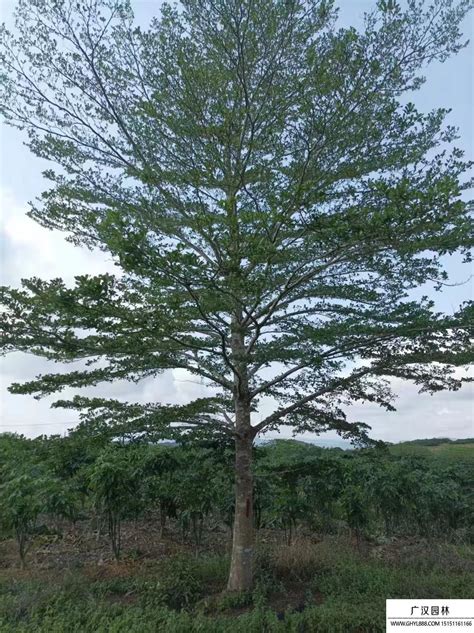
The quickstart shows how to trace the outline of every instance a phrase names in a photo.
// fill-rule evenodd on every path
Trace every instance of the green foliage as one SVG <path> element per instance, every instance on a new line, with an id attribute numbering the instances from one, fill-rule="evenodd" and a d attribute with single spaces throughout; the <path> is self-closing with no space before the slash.
<path id="1" fill-rule="evenodd" d="M 56 472 L 51 467 L 51 461 L 54 455 L 61 452 L 63 440 L 50 440 L 48 452 L 43 451 L 42 438 L 35 440 L 28 440 L 24 437 L 6 433 L 0 435 L 0 505 L 2 509 L 0 515 L 0 525 L 3 535 L 14 535 L 17 541 L 21 565 L 26 566 L 26 555 L 34 537 L 39 531 L 39 521 L 48 517 L 54 520 L 63 519 L 73 521 L 78 518 L 80 502 L 78 492 L 68 479 L 60 476 L 65 474 Z M 83 446 L 82 455 L 87 454 Z"/>
<path id="2" fill-rule="evenodd" d="M 179 469 L 183 472 L 189 473 L 187 477 L 181 477 L 176 487 L 176 501 L 178 509 L 178 517 L 184 536 L 190 529 L 196 545 L 200 545 L 202 540 L 204 520 L 216 509 L 228 524 L 232 523 L 227 516 L 233 503 L 232 472 L 229 467 L 229 461 L 232 465 L 232 453 L 205 449 L 198 449 L 194 450 L 185 448 L 179 456 Z"/>
<path id="3" fill-rule="evenodd" d="M 45 487 L 44 494 L 46 500 L 44 508 L 45 513 L 56 519 L 65 519 L 74 522 L 78 519 L 80 515 L 79 508 L 80 502 L 78 494 L 65 482 L 55 479 L 51 479 L 48 485 Z"/>
<path id="4" fill-rule="evenodd" d="M 37 469 L 24 466 L 10 472 L 10 476 L 0 486 L 0 526 L 8 534 L 13 534 L 16 538 L 22 567 L 26 567 L 26 555 L 33 537 L 37 531 L 39 515 L 54 508 L 54 512 L 59 514 L 66 509 L 66 514 L 71 511 L 72 505 L 65 495 L 61 495 L 59 482 L 55 481 Z"/>
<path id="5" fill-rule="evenodd" d="M 293 545 L 265 543 L 258 549 L 254 591 L 219 597 L 229 564 L 228 555 L 197 553 L 188 544 L 189 555 L 174 555 L 136 567 L 133 575 L 93 581 L 80 570 L 55 573 L 48 582 L 34 579 L 34 569 L 28 577 L 12 579 L 0 572 L 0 631 L 7 633 L 82 631 L 86 633 L 177 631 L 251 633 L 289 631 L 347 632 L 384 631 L 384 608 L 386 596 L 470 598 L 474 554 L 468 531 L 472 523 L 472 471 L 463 462 L 394 455 L 382 448 L 340 451 L 289 441 L 280 441 L 255 448 L 255 478 L 259 496 L 261 529 L 292 524 Z M 203 512 L 203 540 L 212 546 L 214 526 L 227 521 L 227 501 L 231 495 L 231 453 L 218 446 L 111 444 L 99 448 L 85 440 L 73 449 L 78 468 L 64 468 L 63 457 L 70 452 L 69 438 L 29 439 L 0 434 L 2 511 L 4 538 L 13 534 L 15 520 L 20 521 L 28 549 L 39 522 L 49 523 L 58 513 L 66 520 L 75 520 L 67 501 L 69 493 L 76 504 L 77 480 L 90 482 L 82 502 L 82 514 L 91 517 L 95 508 L 114 515 L 121 521 L 138 516 L 157 516 L 163 499 L 173 502 L 175 510 L 167 515 L 170 530 L 179 528 L 181 512 Z M 364 542 L 394 535 L 401 540 L 412 534 L 417 545 L 406 550 L 394 541 L 387 551 L 397 554 L 388 560 L 367 556 L 350 545 L 348 540 L 333 535 L 335 524 L 358 531 Z M 285 606 L 286 594 L 297 586 L 305 587 L 298 599 L 298 610 Z M 313 534 L 317 524 L 319 541 L 316 545 L 304 535 Z M 184 494 L 187 485 L 193 493 Z M 315 596 L 322 598 L 316 606 Z"/>
<path id="6" fill-rule="evenodd" d="M 47 442 L 7 436 L 0 436 L 0 452 L 4 458 L 0 473 L 3 504 L 7 509 L 3 514 L 3 528 L 5 535 L 13 533 L 13 520 L 22 521 L 26 542 L 34 535 L 38 519 L 52 522 L 60 533 L 59 520 L 72 521 L 93 516 L 106 522 L 115 556 L 119 558 L 121 550 L 121 527 L 124 520 L 143 517 L 161 522 L 161 534 L 178 528 L 184 541 L 190 541 L 199 549 L 212 538 L 213 530 L 232 525 L 233 500 L 232 479 L 233 454 L 231 450 L 208 446 L 132 444 L 124 446 L 110 444 L 98 449 L 95 445 L 77 440 L 74 452 L 77 467 L 69 468 L 62 465 L 64 456 L 70 454 L 70 438 L 50 438 Z M 396 455 L 382 448 L 350 451 L 327 449 L 290 441 L 278 441 L 255 448 L 255 524 L 258 529 L 280 529 L 285 531 L 288 544 L 300 533 L 338 533 L 351 529 L 357 538 L 377 539 L 408 535 L 433 537 L 464 542 L 472 541 L 474 473 L 471 461 L 426 456 Z"/>
<path id="7" fill-rule="evenodd" d="M 6 481 L 11 477 L 13 470 L 19 466 L 24 465 L 33 464 L 35 461 L 34 443 L 23 436 L 11 433 L 2 433 L 0 436 L 0 484 Z"/>
<path id="8" fill-rule="evenodd" d="M 25 566 L 25 559 L 29 537 L 34 533 L 39 515 L 43 509 L 46 501 L 42 493 L 41 483 L 34 477 L 22 474 L 2 484 L 0 491 L 2 512 L 1 522 L 3 528 L 13 531 L 17 540 L 22 566 Z"/>
<path id="9" fill-rule="evenodd" d="M 158 589 L 158 599 L 161 599 L 165 605 L 172 609 L 179 610 L 190 607 L 201 597 L 202 587 L 197 575 L 197 566 L 193 560 L 189 558 L 176 558 L 167 567 L 167 573 L 165 572 L 164 578 L 160 583 Z"/>
<path id="10" fill-rule="evenodd" d="M 123 519 L 141 511 L 140 498 L 140 483 L 141 477 L 140 454 L 132 448 L 130 451 L 119 447 L 110 447 L 100 454 L 90 469 L 89 474 L 89 483 L 92 494 L 92 501 L 99 513 L 103 513 L 106 517 L 113 552 L 116 559 L 120 559 L 121 547 L 121 524 Z"/>
<path id="11" fill-rule="evenodd" d="M 277 442 L 257 450 L 256 480 L 259 527 L 277 525 L 281 527 L 292 525 L 292 530 L 303 527 L 331 533 L 340 522 L 353 530 L 358 539 L 363 535 L 375 538 L 379 535 L 414 534 L 450 537 L 470 524 L 473 506 L 472 497 L 474 471 L 471 464 L 455 461 L 441 462 L 411 456 L 395 457 L 383 448 L 348 452 L 288 443 L 288 452 L 284 450 L 286 442 Z"/>
<path id="12" fill-rule="evenodd" d="M 438 462 L 442 462 L 446 465 L 454 461 L 461 462 L 468 462 L 467 467 L 469 467 L 469 462 L 474 462 L 474 454 L 473 443 L 468 440 L 462 440 L 450 442 L 432 443 L 433 441 L 429 439 L 429 444 L 424 444 L 423 440 L 415 442 L 405 442 L 390 446 L 390 452 L 395 455 L 406 456 L 413 455 L 435 460 Z"/>

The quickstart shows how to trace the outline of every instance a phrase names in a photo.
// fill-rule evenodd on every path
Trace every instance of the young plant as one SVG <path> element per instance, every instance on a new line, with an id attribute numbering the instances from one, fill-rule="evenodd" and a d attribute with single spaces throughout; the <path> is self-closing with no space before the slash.
<path id="1" fill-rule="evenodd" d="M 32 469 L 17 474 L 13 473 L 5 482 L 0 485 L 0 523 L 8 533 L 13 533 L 16 539 L 22 568 L 26 568 L 26 555 L 33 541 L 37 526 L 39 516 L 47 509 L 47 493 L 51 485 L 51 480 Z"/>
<path id="2" fill-rule="evenodd" d="M 97 510 L 105 515 L 113 553 L 117 561 L 121 554 L 121 527 L 123 519 L 141 511 L 141 470 L 133 452 L 122 448 L 112 447 L 101 454 L 91 468 L 89 474 L 89 481 L 93 501 Z"/>

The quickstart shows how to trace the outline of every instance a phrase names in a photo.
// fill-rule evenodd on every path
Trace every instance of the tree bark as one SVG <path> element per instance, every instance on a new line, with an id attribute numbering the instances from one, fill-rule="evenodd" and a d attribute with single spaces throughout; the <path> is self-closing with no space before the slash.
<path id="1" fill-rule="evenodd" d="M 250 590 L 253 584 L 254 534 L 253 513 L 252 446 L 254 435 L 251 425 L 251 413 L 248 368 L 248 355 L 245 343 L 246 330 L 243 326 L 242 303 L 236 300 L 231 322 L 230 342 L 234 379 L 235 435 L 235 505 L 231 561 L 227 589 L 232 592 L 242 592 Z M 245 288 L 242 282 L 242 271 L 241 267 L 243 254 L 241 249 L 240 232 L 237 204 L 237 189 L 229 189 L 227 197 L 227 211 L 231 240 L 229 249 L 230 261 L 229 286 L 234 296 L 245 297 Z"/>
<path id="2" fill-rule="evenodd" d="M 160 531 L 159 536 L 160 534 L 160 539 L 163 539 L 165 530 L 166 520 L 166 514 L 165 505 L 162 501 L 160 504 Z"/>
<path id="3" fill-rule="evenodd" d="M 253 515 L 253 486 L 252 463 L 252 438 L 248 432 L 236 438 L 235 445 L 236 452 L 235 457 L 235 508 L 231 562 L 227 590 L 235 592 L 249 591 L 253 585 L 254 534 Z M 248 419 L 251 413 L 247 411 Z"/>

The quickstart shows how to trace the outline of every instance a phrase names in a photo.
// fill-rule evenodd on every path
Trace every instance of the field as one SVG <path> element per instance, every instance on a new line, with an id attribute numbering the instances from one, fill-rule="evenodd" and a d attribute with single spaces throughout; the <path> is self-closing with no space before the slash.
<path id="1" fill-rule="evenodd" d="M 256 450 L 257 528 L 256 582 L 253 592 L 235 595 L 224 592 L 229 563 L 231 520 L 226 519 L 231 485 L 227 486 L 225 451 L 163 447 L 117 447 L 90 445 L 73 438 L 30 440 L 0 435 L 0 455 L 12 470 L 3 467 L 1 490 L 23 490 L 24 499 L 36 499 L 34 489 L 27 486 L 29 467 L 38 481 L 46 481 L 47 500 L 28 536 L 29 547 L 22 567 L 14 534 L 4 527 L 0 541 L 0 633 L 51 633 L 244 632 L 372 633 L 385 631 L 385 599 L 390 598 L 471 598 L 474 594 L 474 541 L 472 531 L 472 457 L 474 444 L 428 446 L 398 445 L 386 450 L 341 451 L 282 441 Z M 131 498 L 120 496 L 120 551 L 113 549 L 103 498 L 96 495 L 107 483 L 114 458 L 116 471 L 124 477 L 123 463 L 129 464 L 136 485 L 136 463 L 146 464 L 138 477 L 140 488 L 128 488 Z M 66 491 L 73 490 L 80 503 L 73 515 Z M 169 504 L 163 516 L 163 499 Z M 138 489 L 142 506 L 136 503 Z M 19 499 L 12 496 L 12 508 Z"/>

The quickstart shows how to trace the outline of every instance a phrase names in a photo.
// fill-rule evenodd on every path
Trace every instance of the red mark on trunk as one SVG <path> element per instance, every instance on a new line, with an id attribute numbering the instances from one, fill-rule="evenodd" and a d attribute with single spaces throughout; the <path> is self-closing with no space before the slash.
<path id="1" fill-rule="evenodd" d="M 246 517 L 248 518 L 250 515 L 250 501 L 247 497 L 246 504 Z"/>

